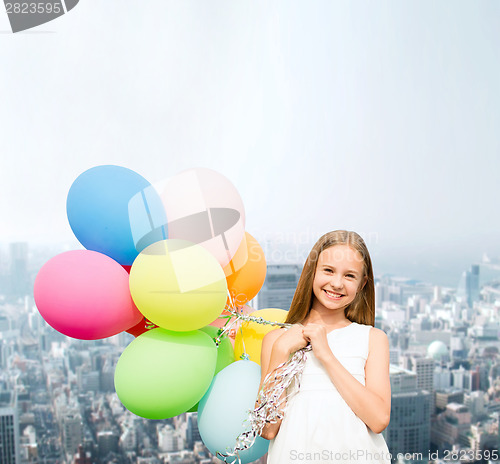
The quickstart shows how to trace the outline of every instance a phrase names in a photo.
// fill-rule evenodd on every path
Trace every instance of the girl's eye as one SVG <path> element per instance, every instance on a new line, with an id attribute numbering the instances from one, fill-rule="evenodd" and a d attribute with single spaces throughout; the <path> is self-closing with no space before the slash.
<path id="1" fill-rule="evenodd" d="M 354 278 L 356 277 L 352 274 L 347 274 L 346 276 L 350 278 Z"/>

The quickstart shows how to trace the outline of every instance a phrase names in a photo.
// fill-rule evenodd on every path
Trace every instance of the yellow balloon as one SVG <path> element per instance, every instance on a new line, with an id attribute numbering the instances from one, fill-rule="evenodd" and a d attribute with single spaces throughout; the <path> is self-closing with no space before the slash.
<path id="1" fill-rule="evenodd" d="M 279 327 L 266 324 L 259 324 L 255 322 L 243 322 L 240 329 L 236 333 L 234 350 L 236 360 L 245 352 L 249 356 L 250 360 L 260 365 L 262 340 L 265 334 Z M 249 314 L 250 316 L 261 317 L 267 321 L 280 322 L 284 322 L 289 312 L 281 309 L 270 308 L 256 311 Z"/>
<path id="2" fill-rule="evenodd" d="M 227 295 L 227 285 L 224 272 L 216 258 L 202 246 L 184 240 L 169 239 L 154 243 L 143 250 L 135 260 L 131 268 L 129 284 L 132 297 L 139 311 L 149 320 L 160 327 L 174 331 L 191 331 L 206 326 L 219 316 L 225 307 Z"/>

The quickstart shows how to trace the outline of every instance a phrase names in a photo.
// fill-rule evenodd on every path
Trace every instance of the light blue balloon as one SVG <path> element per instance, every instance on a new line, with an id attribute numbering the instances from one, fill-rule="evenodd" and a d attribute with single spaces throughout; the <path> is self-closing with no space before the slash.
<path id="1" fill-rule="evenodd" d="M 131 265 L 139 253 L 150 244 L 167 238 L 166 215 L 160 198 L 150 183 L 140 175 L 127 168 L 111 165 L 95 166 L 82 173 L 74 182 L 69 191 L 67 201 L 67 213 L 70 225 L 76 237 L 85 248 L 108 255 L 123 265 Z"/>
<path id="2" fill-rule="evenodd" d="M 234 449 L 238 435 L 247 429 L 247 424 L 242 424 L 248 417 L 248 410 L 253 410 L 258 392 L 261 374 L 259 365 L 249 360 L 243 360 L 232 363 L 217 374 L 214 378 L 208 390 L 200 401 L 198 409 L 198 426 L 201 437 L 206 447 L 215 455 L 219 451 L 225 453 L 227 448 Z M 255 443 L 247 450 L 240 452 L 242 464 L 250 463 L 260 458 L 268 451 L 269 441 L 257 436 Z M 229 458 L 228 462 L 235 461 Z"/>

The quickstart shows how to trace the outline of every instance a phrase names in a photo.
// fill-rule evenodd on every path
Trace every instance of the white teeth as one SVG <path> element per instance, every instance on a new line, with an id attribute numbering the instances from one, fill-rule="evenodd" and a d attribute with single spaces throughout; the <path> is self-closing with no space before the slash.
<path id="1" fill-rule="evenodd" d="M 336 293 L 325 290 L 326 293 L 331 296 L 336 297 L 340 297 L 343 295 Z"/>

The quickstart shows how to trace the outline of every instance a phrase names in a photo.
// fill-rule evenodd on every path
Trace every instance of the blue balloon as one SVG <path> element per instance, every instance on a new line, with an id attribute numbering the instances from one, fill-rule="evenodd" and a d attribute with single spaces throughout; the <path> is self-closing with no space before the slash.
<path id="1" fill-rule="evenodd" d="M 140 175 L 127 168 L 111 165 L 105 165 L 92 168 L 82 173 L 74 182 L 69 191 L 67 201 L 67 213 L 70 225 L 76 237 L 85 248 L 105 254 L 124 265 L 131 265 L 139 253 L 150 244 L 167 238 L 167 222 L 163 205 L 159 196 L 152 185 Z"/>
<path id="2" fill-rule="evenodd" d="M 248 417 L 248 411 L 254 409 L 255 402 L 257 397 L 261 374 L 259 365 L 249 360 L 243 360 L 232 363 L 217 374 L 214 378 L 208 390 L 200 401 L 198 408 L 198 426 L 201 437 L 206 447 L 215 455 L 218 451 L 224 453 L 229 449 L 234 449 L 238 435 L 247 429 L 247 424 L 242 424 Z M 255 442 L 249 449 L 239 452 L 242 464 L 250 463 L 260 458 L 268 451 L 269 441 L 258 436 Z M 228 458 L 228 462 L 232 462 L 236 459 Z"/>

